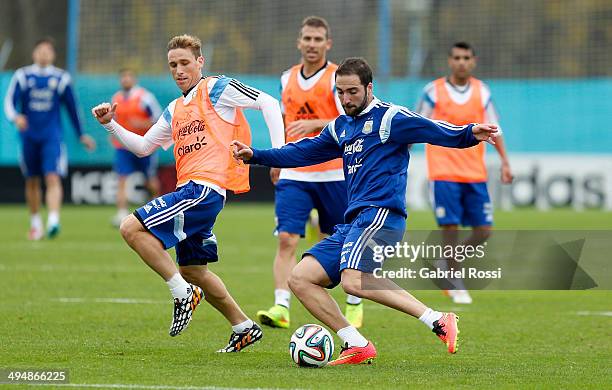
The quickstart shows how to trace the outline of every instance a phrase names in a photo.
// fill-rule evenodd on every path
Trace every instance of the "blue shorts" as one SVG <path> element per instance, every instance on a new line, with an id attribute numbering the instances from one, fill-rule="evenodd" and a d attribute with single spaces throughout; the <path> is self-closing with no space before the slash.
<path id="1" fill-rule="evenodd" d="M 31 177 L 44 176 L 51 174 L 56 174 L 63 177 L 67 174 L 67 161 L 65 145 L 61 141 L 55 140 L 45 140 L 39 141 L 22 138 L 22 144 L 21 167 L 23 175 L 27 178 Z"/>
<path id="2" fill-rule="evenodd" d="M 337 225 L 335 231 L 331 236 L 324 239 L 306 252 L 303 256 L 311 255 L 321 264 L 332 283 L 326 288 L 333 288 L 341 282 L 341 272 L 346 268 L 355 269 L 367 273 L 373 273 L 375 269 L 382 267 L 382 263 L 375 258 L 373 246 L 394 245 L 402 240 L 405 232 L 405 217 L 387 209 L 375 207 L 369 207 L 362 210 L 350 224 Z"/>
<path id="3" fill-rule="evenodd" d="M 347 207 L 347 193 L 345 181 L 321 182 L 306 182 L 283 179 L 278 181 L 275 187 L 275 212 L 277 221 L 276 232 L 285 232 L 297 234 L 304 237 L 306 223 L 313 208 L 317 209 L 319 216 L 319 224 L 321 232 L 329 235 L 333 233 L 335 225 L 344 223 L 344 213 Z"/>
<path id="4" fill-rule="evenodd" d="M 144 227 L 162 243 L 165 249 L 176 246 L 177 263 L 181 266 L 200 265 L 218 261 L 216 236 L 211 232 L 217 216 L 224 206 L 224 197 L 210 188 L 190 181 L 173 192 L 154 199 L 135 211 L 134 214 Z"/>
<path id="5" fill-rule="evenodd" d="M 116 173 L 120 176 L 127 176 L 135 172 L 140 172 L 144 174 L 147 179 L 155 176 L 157 171 L 157 155 L 155 154 L 140 158 L 128 150 L 119 148 L 115 152 L 115 156 L 113 168 Z"/>
<path id="6" fill-rule="evenodd" d="M 438 225 L 488 226 L 493 224 L 493 213 L 492 204 L 489 195 L 486 182 L 472 183 L 464 183 L 444 181 L 431 181 L 430 185 L 433 208 Z"/>

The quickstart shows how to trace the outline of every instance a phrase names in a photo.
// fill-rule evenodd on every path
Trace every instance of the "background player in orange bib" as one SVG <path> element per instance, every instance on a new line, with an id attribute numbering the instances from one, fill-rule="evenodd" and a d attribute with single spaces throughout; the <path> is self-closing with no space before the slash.
<path id="1" fill-rule="evenodd" d="M 121 89 L 114 94 L 111 101 L 117 104 L 114 120 L 126 129 L 140 135 L 144 134 L 161 115 L 162 111 L 157 100 L 151 92 L 138 85 L 136 75 L 132 69 L 124 68 L 119 71 Z M 115 149 L 115 159 L 113 167 L 118 176 L 117 195 L 117 213 L 113 219 L 113 225 L 118 227 L 123 219 L 128 215 L 128 203 L 126 185 L 128 176 L 135 172 L 140 172 L 145 175 L 145 185 L 151 196 L 155 197 L 159 195 L 160 185 L 157 176 L 157 157 L 155 153 L 149 156 L 141 157 L 136 156 L 128 150 L 115 138 L 110 138 Z"/>
<path id="2" fill-rule="evenodd" d="M 272 179 L 275 184 L 275 196 L 276 232 L 279 240 L 273 268 L 275 288 L 275 304 L 269 310 L 260 310 L 257 315 L 261 323 L 273 327 L 288 328 L 290 324 L 289 308 L 291 295 L 287 282 L 292 269 L 296 264 L 296 251 L 300 237 L 304 237 L 306 224 L 313 209 L 317 210 L 321 233 L 325 235 L 333 234 L 335 226 L 344 222 L 343 215 L 347 207 L 347 196 L 341 158 L 320 164 L 301 168 L 283 169 L 278 177 L 280 169 L 271 168 Z M 316 16 L 309 16 L 303 20 L 297 41 L 297 47 L 301 54 L 301 62 L 283 73 L 281 80 L 282 108 L 284 116 L 287 143 L 297 141 L 303 138 L 317 136 L 328 123 L 344 112 L 341 104 L 336 95 L 334 77 L 337 65 L 327 61 L 327 53 L 332 47 L 330 28 L 326 20 Z M 350 323 L 357 327 L 362 327 L 363 306 L 360 298 L 348 295 L 346 313 Z"/>
<path id="3" fill-rule="evenodd" d="M 465 243 L 475 245 L 482 243 L 489 237 L 493 219 L 493 209 L 487 187 L 487 172 L 485 162 L 486 144 L 482 143 L 468 149 L 456 149 L 427 144 L 425 148 L 432 201 L 437 224 L 442 228 L 445 242 L 452 245 L 458 243 L 458 225 L 472 226 L 472 234 Z M 445 121 L 459 126 L 471 123 L 491 123 L 499 126 L 497 113 L 493 104 L 488 86 L 480 80 L 472 76 L 476 63 L 475 51 L 469 43 L 459 42 L 453 45 L 449 53 L 448 64 L 451 71 L 450 76 L 437 79 L 426 86 L 416 111 L 422 115 L 433 119 Z M 511 183 L 513 178 L 501 130 L 498 126 L 498 135 L 494 145 L 501 159 L 501 181 L 505 184 Z M 447 291 L 455 303 L 471 303 L 472 299 L 461 280 L 452 280 L 455 288 Z"/>
<path id="4" fill-rule="evenodd" d="M 218 261 L 216 238 L 212 231 L 214 223 L 225 202 L 226 190 L 244 192 L 249 190 L 248 167 L 233 160 L 229 144 L 236 137 L 250 144 L 250 130 L 241 108 L 252 108 L 261 110 L 270 132 L 273 146 L 277 147 L 283 144 L 283 124 L 278 102 L 270 96 L 225 76 L 203 78 L 201 73 L 204 62 L 201 52 L 201 41 L 194 36 L 182 35 L 172 38 L 168 44 L 168 62 L 171 74 L 183 95 L 169 104 L 156 124 L 143 136 L 129 132 L 112 119 L 118 105 L 103 103 L 93 108 L 92 112 L 99 122 L 127 148 L 138 156 L 150 155 L 160 146 L 167 148 L 173 144 L 177 173 L 177 187 L 175 191 L 154 199 L 123 220 L 120 229 L 123 238 L 140 256 L 144 261 L 166 281 L 174 298 L 174 313 L 169 335 L 176 336 L 186 328 L 197 305 L 203 297 L 230 322 L 233 331 L 228 344 L 217 352 L 238 352 L 262 338 L 261 328 L 244 314 L 227 290 L 220 278 L 207 268 L 209 263 Z M 166 249 L 176 247 L 178 270 Z"/>

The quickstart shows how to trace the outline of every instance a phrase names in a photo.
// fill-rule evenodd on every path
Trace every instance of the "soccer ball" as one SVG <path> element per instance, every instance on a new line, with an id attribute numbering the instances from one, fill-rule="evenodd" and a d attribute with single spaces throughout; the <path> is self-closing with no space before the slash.
<path id="1" fill-rule="evenodd" d="M 325 366 L 331 359 L 334 351 L 334 345 L 332 336 L 326 328 L 316 324 L 306 324 L 297 329 L 292 336 L 289 345 L 289 352 L 294 362 L 300 366 L 305 367 L 312 367 L 316 368 Z"/>

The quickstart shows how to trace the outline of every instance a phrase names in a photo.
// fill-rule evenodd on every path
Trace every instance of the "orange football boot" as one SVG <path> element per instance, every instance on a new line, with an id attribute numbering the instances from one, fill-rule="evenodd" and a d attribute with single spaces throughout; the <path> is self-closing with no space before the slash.
<path id="1" fill-rule="evenodd" d="M 328 363 L 328 365 L 333 366 L 341 365 L 346 364 L 371 364 L 377 355 L 376 350 L 372 342 L 368 341 L 368 344 L 364 347 L 355 347 L 357 346 L 349 347 L 347 344 L 341 348 L 340 356 L 336 359 Z"/>
<path id="2" fill-rule="evenodd" d="M 447 346 L 448 352 L 452 354 L 456 353 L 458 348 L 458 335 L 459 331 L 457 326 L 458 318 L 455 313 L 444 313 L 439 320 L 434 321 L 432 333 L 433 331 Z"/>

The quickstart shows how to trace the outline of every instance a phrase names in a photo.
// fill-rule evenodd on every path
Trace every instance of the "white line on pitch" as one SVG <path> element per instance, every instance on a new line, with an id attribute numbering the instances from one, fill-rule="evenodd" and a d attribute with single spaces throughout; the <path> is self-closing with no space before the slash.
<path id="1" fill-rule="evenodd" d="M 82 388 L 106 388 L 129 389 L 163 390 L 214 390 L 218 389 L 227 390 L 231 389 L 250 390 L 272 390 L 272 388 L 249 388 L 227 387 L 221 387 L 207 386 L 203 387 L 191 386 L 178 386 L 156 385 L 123 384 L 76 384 L 54 383 L 29 383 L 30 385 L 41 386 L 73 387 Z"/>
<path id="2" fill-rule="evenodd" d="M 575 313 L 577 314 L 575 315 L 588 316 L 605 316 L 612 317 L 612 311 L 579 311 Z"/>
<path id="3" fill-rule="evenodd" d="M 59 297 L 61 298 L 51 299 L 62 303 L 86 303 L 90 302 L 99 303 L 106 303 L 129 304 L 167 304 L 172 301 L 168 300 L 164 301 L 160 300 L 136 299 L 128 298 L 97 298 Z"/>
<path id="4" fill-rule="evenodd" d="M 10 265 L 8 266 L 4 265 L 0 266 L 0 271 L 15 272 L 25 272 L 29 273 L 36 272 L 76 272 L 99 273 L 103 273 L 107 274 L 114 273 L 127 273 L 142 272 L 142 267 L 127 266 L 119 265 L 111 267 L 103 267 L 92 265 L 59 264 L 34 264 L 36 265 L 29 264 L 25 265 Z"/>

